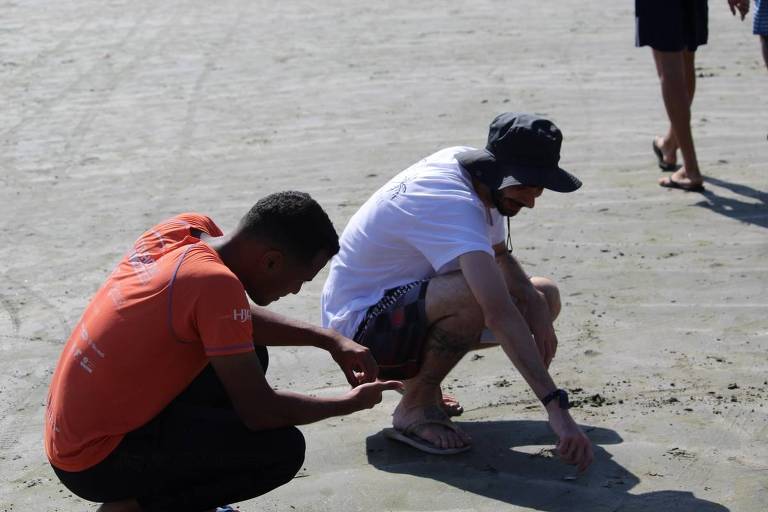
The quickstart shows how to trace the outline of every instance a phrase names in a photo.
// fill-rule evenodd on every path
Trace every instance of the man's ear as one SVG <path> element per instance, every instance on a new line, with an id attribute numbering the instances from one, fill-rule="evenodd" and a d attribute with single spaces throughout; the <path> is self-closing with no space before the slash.
<path id="1" fill-rule="evenodd" d="M 284 256 L 282 252 L 274 249 L 267 250 L 262 256 L 261 261 L 262 269 L 267 273 L 278 273 L 282 270 L 284 263 Z"/>

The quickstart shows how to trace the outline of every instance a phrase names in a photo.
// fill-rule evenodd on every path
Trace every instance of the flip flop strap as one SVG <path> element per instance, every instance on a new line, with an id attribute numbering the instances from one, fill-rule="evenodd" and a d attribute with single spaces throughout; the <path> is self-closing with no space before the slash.
<path id="1" fill-rule="evenodd" d="M 450 421 L 446 419 L 425 419 L 423 420 L 417 420 L 410 424 L 402 430 L 403 433 L 408 434 L 418 435 L 416 430 L 429 425 L 438 425 L 446 427 L 454 432 L 458 433 L 459 429 L 455 424 Z"/>

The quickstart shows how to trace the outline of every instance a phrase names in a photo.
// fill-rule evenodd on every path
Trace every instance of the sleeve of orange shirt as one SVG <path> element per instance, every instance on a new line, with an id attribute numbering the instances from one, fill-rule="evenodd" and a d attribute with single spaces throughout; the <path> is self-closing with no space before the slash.
<path id="1" fill-rule="evenodd" d="M 218 272 L 204 278 L 195 306 L 195 314 L 197 327 L 205 353 L 208 357 L 243 353 L 253 351 L 252 330 L 250 307 L 243 286 L 233 274 L 225 272 Z"/>

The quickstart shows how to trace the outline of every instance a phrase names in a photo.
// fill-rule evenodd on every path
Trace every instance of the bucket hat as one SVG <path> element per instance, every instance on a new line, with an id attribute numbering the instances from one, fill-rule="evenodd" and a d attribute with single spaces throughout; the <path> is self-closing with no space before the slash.
<path id="1" fill-rule="evenodd" d="M 457 160 L 469 173 L 494 191 L 515 185 L 536 186 L 559 192 L 571 192 L 577 190 L 582 184 L 580 180 L 567 171 L 559 167 L 562 132 L 550 121 L 534 114 L 507 112 L 497 116 L 490 125 L 486 148 L 464 152 L 456 155 Z"/>

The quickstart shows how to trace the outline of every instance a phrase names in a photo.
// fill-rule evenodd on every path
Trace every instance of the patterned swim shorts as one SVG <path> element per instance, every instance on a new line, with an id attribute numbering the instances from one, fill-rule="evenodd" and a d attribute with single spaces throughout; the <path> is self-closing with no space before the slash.
<path id="1" fill-rule="evenodd" d="M 369 348 L 379 367 L 379 374 L 381 379 L 406 379 L 414 377 L 419 371 L 422 360 L 427 331 L 427 322 L 425 300 L 428 281 L 422 280 L 387 290 L 381 300 L 369 308 L 354 337 L 355 341 Z"/>

